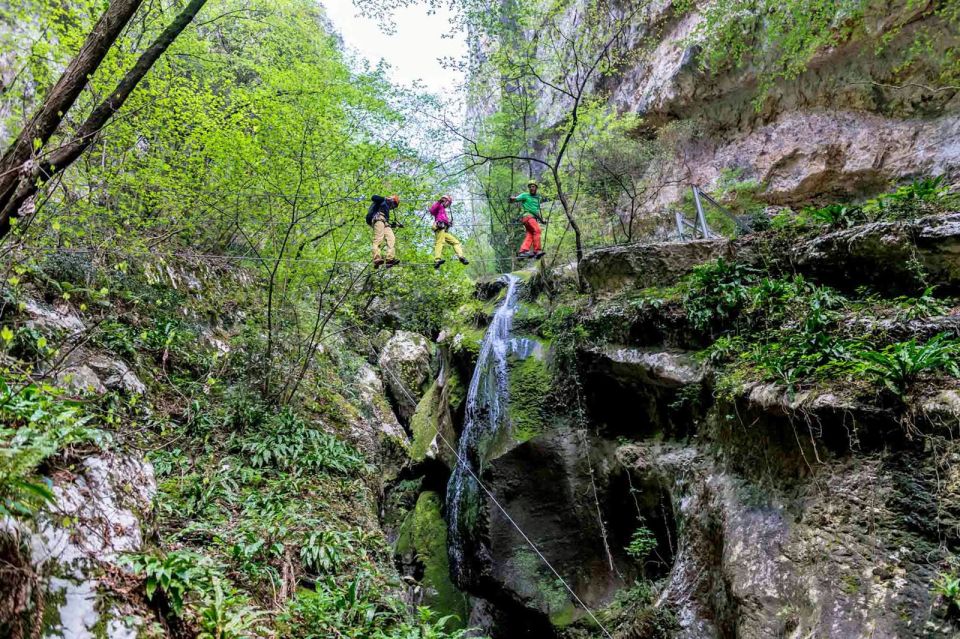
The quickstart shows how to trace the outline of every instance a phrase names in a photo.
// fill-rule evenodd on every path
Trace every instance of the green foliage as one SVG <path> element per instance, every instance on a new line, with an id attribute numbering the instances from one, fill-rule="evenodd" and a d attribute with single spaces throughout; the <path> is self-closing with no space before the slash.
<path id="1" fill-rule="evenodd" d="M 960 613 L 960 577 L 955 574 L 940 573 L 933 585 L 933 592 L 942 598 L 946 604 L 950 612 L 955 615 Z"/>
<path id="2" fill-rule="evenodd" d="M 942 212 L 956 205 L 956 197 L 952 195 L 943 175 L 939 176 L 920 178 L 900 187 L 890 193 L 883 194 L 866 202 L 863 207 L 864 214 L 874 219 L 892 220 L 909 219 Z"/>
<path id="3" fill-rule="evenodd" d="M 641 561 L 645 560 L 649 555 L 657 546 L 657 539 L 651 530 L 646 526 L 645 522 L 642 521 L 632 534 L 630 542 L 625 549 L 628 555 L 636 560 Z"/>
<path id="4" fill-rule="evenodd" d="M 163 556 L 157 555 L 132 555 L 127 558 L 127 562 L 135 573 L 143 575 L 145 582 L 145 594 L 148 599 L 153 599 L 158 591 L 162 594 L 174 615 L 183 616 L 186 595 L 195 590 L 206 590 L 211 584 L 208 566 L 204 566 L 204 557 L 189 551 L 174 551 Z"/>
<path id="5" fill-rule="evenodd" d="M 71 446 L 88 443 L 103 443 L 106 435 L 91 426 L 94 419 L 81 402 L 65 399 L 54 387 L 29 383 L 21 379 L 0 379 L 0 516 L 29 517 L 40 507 L 54 500 L 49 480 L 36 476 L 38 465 Z"/>
<path id="6" fill-rule="evenodd" d="M 859 207 L 840 204 L 832 204 L 819 208 L 810 209 L 806 212 L 813 220 L 836 229 L 848 228 L 865 221 L 863 210 Z"/>
<path id="7" fill-rule="evenodd" d="M 719 258 L 713 262 L 696 267 L 689 277 L 687 290 L 683 297 L 683 305 L 691 324 L 696 328 L 703 330 L 733 320 L 749 300 L 748 286 L 758 280 L 758 273 L 753 269 L 740 263 Z"/>
<path id="8" fill-rule="evenodd" d="M 906 396 L 912 385 L 924 372 L 945 371 L 956 377 L 960 377 L 960 340 L 953 339 L 946 334 L 940 334 L 920 345 L 915 339 L 892 344 L 880 350 L 868 350 L 858 354 L 863 372 L 875 378 L 901 398 Z"/>
<path id="9" fill-rule="evenodd" d="M 340 439 L 308 423 L 289 408 L 285 408 L 278 413 L 269 417 L 260 427 L 252 429 L 237 439 L 238 451 L 247 456 L 254 468 L 271 467 L 290 472 L 305 472 L 332 471 L 347 474 L 358 472 L 365 468 L 364 460 L 354 449 Z"/>
<path id="10" fill-rule="evenodd" d="M 247 598 L 233 591 L 225 592 L 222 580 L 215 577 L 212 582 L 212 591 L 206 598 L 198 616 L 198 623 L 201 629 L 196 639 L 245 639 L 249 637 L 261 637 L 264 631 L 261 621 L 267 614 L 263 611 L 257 610 L 249 604 Z"/>
<path id="11" fill-rule="evenodd" d="M 949 312 L 950 306 L 942 300 L 933 295 L 934 287 L 927 287 L 919 297 L 900 296 L 892 300 L 898 308 L 897 316 L 905 320 L 912 320 L 921 319 L 944 315 Z"/>
<path id="12" fill-rule="evenodd" d="M 416 621 L 407 620 L 401 604 L 387 600 L 382 586 L 368 576 L 360 575 L 347 583 L 344 587 L 340 587 L 331 579 L 318 582 L 314 591 L 302 591 L 292 600 L 280 619 L 281 636 L 297 639 L 325 639 L 331 636 L 358 637 L 369 637 L 373 639 L 462 639 L 468 631 L 460 630 L 449 632 L 445 630 L 448 621 L 447 617 L 438 617 L 426 608 L 419 609 Z"/>

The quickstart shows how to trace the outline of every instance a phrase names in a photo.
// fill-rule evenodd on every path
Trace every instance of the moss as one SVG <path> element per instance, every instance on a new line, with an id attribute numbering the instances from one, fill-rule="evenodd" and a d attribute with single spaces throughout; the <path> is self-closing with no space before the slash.
<path id="1" fill-rule="evenodd" d="M 535 332 L 545 320 L 547 316 L 546 312 L 541 306 L 527 302 L 520 302 L 517 306 L 513 318 L 513 322 L 516 329 L 528 332 Z"/>
<path id="2" fill-rule="evenodd" d="M 413 435 L 413 439 L 409 452 L 410 458 L 415 461 L 422 461 L 426 456 L 438 432 L 441 407 L 440 398 L 441 394 L 435 381 L 424 395 L 418 404 L 410 424 Z"/>
<path id="3" fill-rule="evenodd" d="M 475 362 L 478 356 L 484 335 L 484 330 L 470 327 L 460 327 L 456 329 L 454 334 L 450 341 L 450 349 L 454 354 L 468 357 L 471 362 Z"/>
<path id="4" fill-rule="evenodd" d="M 450 367 L 446 382 L 447 394 L 447 402 L 451 411 L 458 412 L 465 402 L 467 393 L 467 387 L 463 382 L 459 373 L 456 368 Z"/>
<path id="5" fill-rule="evenodd" d="M 513 555 L 513 565 L 517 572 L 518 582 L 517 586 L 518 592 L 535 600 L 548 615 L 552 624 L 557 627 L 563 627 L 573 623 L 576 610 L 563 583 L 559 581 L 533 552 L 524 547 L 519 547 Z"/>
<path id="6" fill-rule="evenodd" d="M 535 357 L 529 357 L 522 360 L 512 360 L 509 369 L 509 390 L 510 394 L 509 413 L 514 438 L 518 441 L 527 441 L 543 431 L 547 416 L 547 401 L 551 385 L 551 375 L 544 361 L 540 360 Z"/>
<path id="7" fill-rule="evenodd" d="M 415 509 L 409 514 L 401 528 L 395 548 L 398 554 L 413 553 L 424 568 L 422 583 L 426 592 L 423 602 L 443 615 L 456 615 L 448 624 L 449 629 L 465 627 L 469 612 L 467 597 L 455 587 L 450 578 L 449 563 L 447 551 L 447 527 L 441 515 L 441 498 L 436 492 L 426 491 L 419 496 Z"/>

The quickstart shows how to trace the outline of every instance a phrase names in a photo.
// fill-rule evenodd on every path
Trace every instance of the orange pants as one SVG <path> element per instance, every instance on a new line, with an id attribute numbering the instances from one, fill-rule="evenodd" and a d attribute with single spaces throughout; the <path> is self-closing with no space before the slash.
<path id="1" fill-rule="evenodd" d="M 527 231 L 523 242 L 520 248 L 520 252 L 531 251 L 537 252 L 541 251 L 541 230 L 539 225 L 535 218 L 531 216 L 523 216 L 521 222 Z"/>

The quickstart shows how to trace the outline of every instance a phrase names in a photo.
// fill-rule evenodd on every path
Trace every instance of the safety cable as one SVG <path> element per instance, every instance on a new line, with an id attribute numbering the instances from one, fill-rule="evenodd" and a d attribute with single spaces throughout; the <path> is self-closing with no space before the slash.
<path id="1" fill-rule="evenodd" d="M 558 572 L 535 544 L 506 510 L 468 464 L 460 455 L 458 451 L 447 439 L 438 427 L 437 435 L 457 458 L 458 464 L 462 465 L 504 516 L 562 584 L 580 606 L 609 639 L 613 639 L 612 635 L 591 610 L 581 599 L 563 577 Z M 418 403 L 404 385 L 388 367 L 382 367 L 390 376 L 415 407 Z M 359 329 L 355 327 L 360 336 L 367 342 L 374 356 L 379 360 L 379 354 L 368 336 Z"/>
<path id="2" fill-rule="evenodd" d="M 186 258 L 205 258 L 213 260 L 238 261 L 247 261 L 273 263 L 277 262 L 290 263 L 307 263 L 316 264 L 366 266 L 370 265 L 370 261 L 350 260 L 328 260 L 308 258 L 285 258 L 214 254 L 206 253 L 180 252 L 171 252 L 161 254 L 151 253 L 158 256 L 172 256 Z M 123 256 L 133 257 L 134 255 L 115 249 L 84 247 L 67 248 L 57 247 L 22 246 L 17 248 L 26 251 L 37 251 L 61 253 L 87 254 L 92 253 L 108 253 Z M 398 266 L 406 266 L 435 268 L 435 262 L 422 262 L 400 261 Z M 469 259 L 469 263 L 486 264 L 493 264 L 504 261 L 509 258 L 489 258 L 481 259 Z"/>

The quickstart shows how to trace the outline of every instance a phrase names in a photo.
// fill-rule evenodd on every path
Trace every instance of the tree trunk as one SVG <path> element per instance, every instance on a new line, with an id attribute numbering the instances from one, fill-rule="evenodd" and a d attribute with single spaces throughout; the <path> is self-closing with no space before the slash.
<path id="1" fill-rule="evenodd" d="M 17 215 L 23 203 L 33 196 L 41 186 L 73 163 L 92 143 L 98 133 L 122 106 L 153 65 L 193 19 L 208 0 L 192 0 L 141 56 L 136 63 L 119 82 L 113 92 L 93 110 L 71 141 L 49 154 L 45 160 L 26 172 L 22 172 L 14 187 L 0 197 L 0 240 L 7 235 L 11 226 L 11 219 Z"/>
<path id="2" fill-rule="evenodd" d="M 38 110 L 3 154 L 0 164 L 0 201 L 7 201 L 21 178 L 21 169 L 31 158 L 35 149 L 41 147 L 47 143 L 94 73 L 127 24 L 142 4 L 142 0 L 113 0 L 87 37 L 81 48 L 49 92 Z"/>

